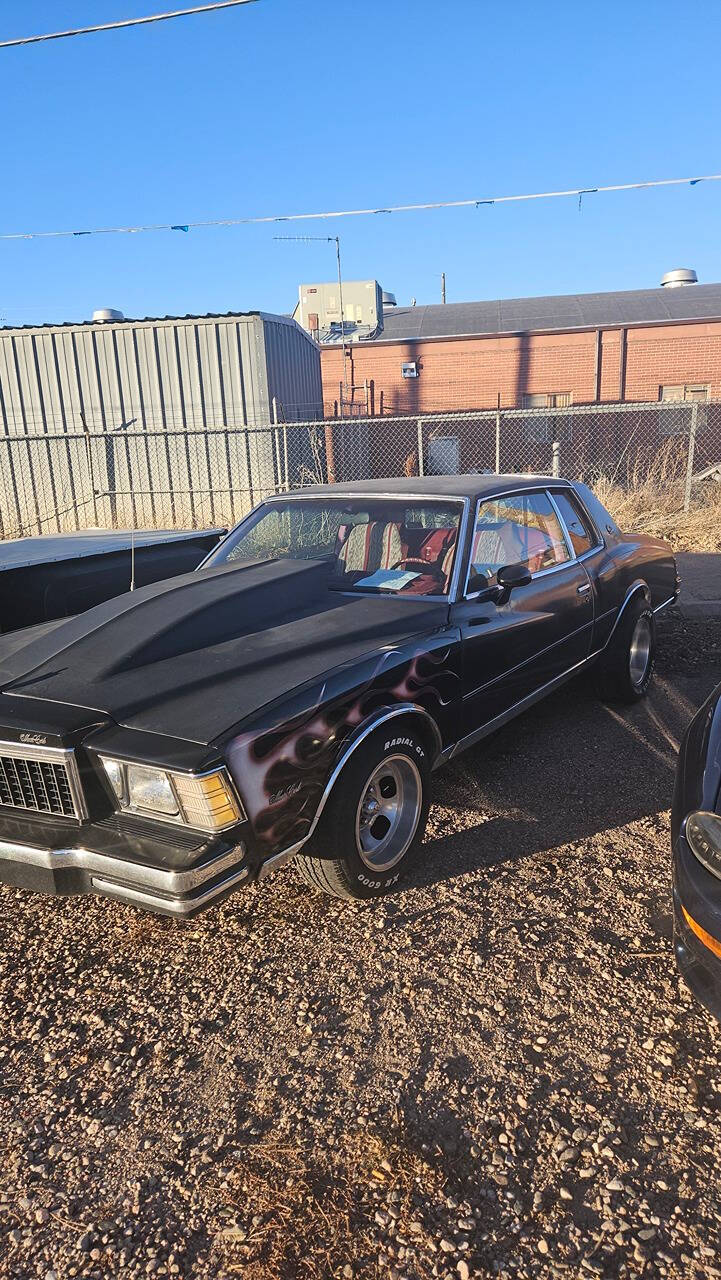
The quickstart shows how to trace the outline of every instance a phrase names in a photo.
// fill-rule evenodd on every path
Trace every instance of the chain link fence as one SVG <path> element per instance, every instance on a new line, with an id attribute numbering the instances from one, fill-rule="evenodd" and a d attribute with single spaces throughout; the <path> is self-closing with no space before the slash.
<path id="1" fill-rule="evenodd" d="M 483 472 L 552 474 L 632 488 L 650 484 L 687 510 L 699 485 L 721 479 L 721 401 L 606 404 L 549 409 L 482 411 L 473 413 L 277 422 L 261 426 L 194 429 L 181 426 L 146 429 L 43 431 L 0 436 L 0 537 L 7 537 L 91 528 L 197 528 L 233 524 L 269 494 L 314 483 L 337 483 L 387 477 Z"/>

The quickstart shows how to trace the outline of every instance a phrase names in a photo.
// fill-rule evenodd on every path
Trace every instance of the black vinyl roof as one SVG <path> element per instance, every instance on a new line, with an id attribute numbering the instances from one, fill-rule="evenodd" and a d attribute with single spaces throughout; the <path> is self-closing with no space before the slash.
<path id="1" fill-rule="evenodd" d="M 434 497 L 456 499 L 492 496 L 503 492 L 530 489 L 552 485 L 568 485 L 567 481 L 547 476 L 508 474 L 487 474 L 471 473 L 465 474 L 378 479 L 328 485 L 312 485 L 288 494 L 281 493 L 266 501 L 282 501 L 290 497 L 294 500 L 299 497 L 321 497 L 341 498 L 346 495 L 357 497 L 369 496 L 412 497 L 427 499 Z"/>
<path id="2" fill-rule="evenodd" d="M 556 331 L 721 318 L 721 283 L 677 287 L 456 303 L 384 309 L 383 329 L 378 341 L 399 341 L 440 337 L 488 335 L 538 331 Z"/>

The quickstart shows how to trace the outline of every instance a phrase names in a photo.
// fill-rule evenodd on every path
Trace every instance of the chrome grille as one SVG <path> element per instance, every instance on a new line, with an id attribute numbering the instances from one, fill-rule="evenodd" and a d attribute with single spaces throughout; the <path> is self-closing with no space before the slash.
<path id="1" fill-rule="evenodd" d="M 60 748 L 33 748 L 0 742 L 0 805 L 28 812 L 75 818 L 81 818 L 82 796 L 76 774 L 73 753 Z"/>

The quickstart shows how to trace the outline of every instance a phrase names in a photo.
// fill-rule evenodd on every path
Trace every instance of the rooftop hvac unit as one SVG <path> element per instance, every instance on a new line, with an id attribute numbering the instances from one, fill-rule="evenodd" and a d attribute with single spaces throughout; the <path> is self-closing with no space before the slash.
<path id="1" fill-rule="evenodd" d="M 342 337 L 347 341 L 355 341 L 372 336 L 382 326 L 383 308 L 382 293 L 378 282 L 374 280 L 342 282 L 343 313 L 341 317 L 341 292 L 337 281 L 324 283 L 302 284 L 299 289 L 299 307 L 296 317 L 302 326 L 322 343 L 340 342 Z"/>
<path id="2" fill-rule="evenodd" d="M 124 320 L 124 315 L 121 311 L 110 308 L 102 308 L 94 310 L 92 318 L 93 322 L 116 322 Z"/>
<path id="3" fill-rule="evenodd" d="M 696 271 L 692 269 L 682 268 L 677 268 L 666 273 L 662 276 L 661 283 L 661 287 L 669 288 L 673 288 L 693 285 L 698 283 L 698 279 Z"/>

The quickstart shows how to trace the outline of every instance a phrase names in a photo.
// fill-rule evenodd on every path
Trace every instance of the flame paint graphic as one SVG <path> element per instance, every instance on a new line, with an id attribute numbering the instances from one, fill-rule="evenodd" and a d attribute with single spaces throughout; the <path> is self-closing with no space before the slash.
<path id="1" fill-rule="evenodd" d="M 229 768 L 238 785 L 257 840 L 265 856 L 293 844 L 307 835 L 327 780 L 344 741 L 377 710 L 410 701 L 423 707 L 431 713 L 449 704 L 458 693 L 458 674 L 449 666 L 451 647 L 447 644 L 437 650 L 419 649 L 405 655 L 394 649 L 381 653 L 361 685 L 335 693 L 329 680 L 310 695 L 313 702 L 290 718 L 282 719 L 270 728 L 252 729 L 232 739 L 226 752 Z"/>

